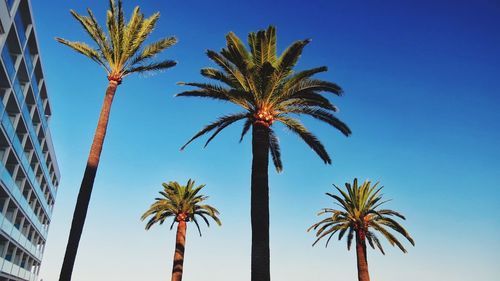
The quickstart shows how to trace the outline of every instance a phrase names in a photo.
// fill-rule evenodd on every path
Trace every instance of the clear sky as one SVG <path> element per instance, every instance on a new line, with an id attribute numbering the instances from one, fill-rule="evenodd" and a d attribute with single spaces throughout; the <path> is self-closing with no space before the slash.
<path id="1" fill-rule="evenodd" d="M 184 280 L 250 280 L 250 137 L 238 145 L 240 126 L 229 128 L 204 150 L 202 141 L 195 142 L 182 153 L 178 148 L 204 125 L 222 114 L 238 110 L 235 106 L 202 99 L 173 98 L 183 88 L 174 84 L 179 81 L 200 81 L 199 68 L 213 65 L 204 54 L 205 49 L 219 50 L 225 43 L 224 35 L 231 30 L 246 40 L 247 33 L 276 24 L 280 51 L 295 40 L 313 38 L 304 52 L 297 69 L 326 65 L 330 71 L 319 77 L 337 82 L 345 89 L 345 97 L 331 99 L 340 109 L 338 116 L 350 125 L 354 135 L 348 138 L 322 124 L 306 118 L 305 123 L 323 141 L 333 158 L 333 165 L 327 166 L 303 143 L 282 127 L 278 127 L 285 169 L 281 175 L 270 169 L 271 247 L 272 280 L 356 280 L 355 252 L 348 252 L 344 241 L 312 247 L 313 235 L 305 230 L 317 220 L 316 211 L 333 203 L 323 193 L 355 177 L 380 181 L 385 187 L 385 196 L 394 199 L 387 206 L 408 215 L 404 224 L 417 242 L 406 255 L 385 243 L 386 256 L 374 251 L 368 253 L 371 279 L 390 281 L 478 280 L 496 280 L 500 274 L 499 204 L 500 138 L 500 1 L 334 1 L 328 0 L 230 1 L 166 1 L 125 1 L 127 15 L 135 5 L 141 5 L 146 15 L 160 10 L 161 18 L 151 38 L 175 35 L 180 42 L 161 56 L 180 62 L 175 68 L 153 76 L 127 77 L 118 90 L 74 273 L 74 281 L 98 280 L 119 281 L 170 279 L 175 233 L 163 225 L 146 232 L 139 217 L 153 201 L 163 182 L 173 180 L 184 182 L 189 178 L 208 185 L 203 191 L 210 196 L 209 202 L 220 210 L 223 226 L 203 229 L 204 235 L 200 238 L 193 227 L 188 227 Z M 96 64 L 54 41 L 55 36 L 89 42 L 86 34 L 69 14 L 71 7 L 82 14 L 88 5 L 102 21 L 108 1 L 34 1 L 32 2 L 45 75 L 53 110 L 51 128 L 62 176 L 40 276 L 47 281 L 57 279 L 63 256 L 76 197 L 107 82 L 105 74 Z"/>

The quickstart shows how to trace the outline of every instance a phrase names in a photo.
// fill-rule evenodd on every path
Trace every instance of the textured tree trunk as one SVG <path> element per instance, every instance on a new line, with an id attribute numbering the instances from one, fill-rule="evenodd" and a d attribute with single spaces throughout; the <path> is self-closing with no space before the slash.
<path id="1" fill-rule="evenodd" d="M 259 123 L 254 123 L 252 133 L 252 152 L 253 156 L 251 182 L 251 214 L 252 236 L 251 265 L 251 281 L 270 281 L 270 258 L 269 235 L 269 200 L 268 177 L 269 147 L 269 128 Z"/>
<path id="2" fill-rule="evenodd" d="M 185 248 L 186 234 L 187 225 L 185 221 L 180 221 L 178 224 L 176 238 L 176 243 L 174 257 L 171 281 L 182 281 L 183 270 L 184 252 Z"/>
<path id="3" fill-rule="evenodd" d="M 68 241 L 59 280 L 60 281 L 70 281 L 78 248 L 79 243 L 83 229 L 95 177 L 99 162 L 108 123 L 111 106 L 118 84 L 116 81 L 110 81 L 108 86 L 98 122 L 83 178 L 80 188 L 74 212 Z"/>
<path id="4" fill-rule="evenodd" d="M 370 277 L 369 276 L 366 249 L 365 234 L 361 231 L 357 231 L 359 232 L 356 232 L 356 248 L 357 260 L 358 276 L 358 280 L 361 281 L 370 281 Z"/>

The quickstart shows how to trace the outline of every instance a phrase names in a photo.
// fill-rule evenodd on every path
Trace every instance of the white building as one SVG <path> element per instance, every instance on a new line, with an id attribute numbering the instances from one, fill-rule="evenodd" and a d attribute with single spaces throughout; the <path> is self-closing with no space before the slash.
<path id="1" fill-rule="evenodd" d="M 0 281 L 15 280 L 36 280 L 42 258 L 60 176 L 48 125 L 51 109 L 48 99 L 31 9 L 30 0 L 0 0 L 0 142 Z"/>

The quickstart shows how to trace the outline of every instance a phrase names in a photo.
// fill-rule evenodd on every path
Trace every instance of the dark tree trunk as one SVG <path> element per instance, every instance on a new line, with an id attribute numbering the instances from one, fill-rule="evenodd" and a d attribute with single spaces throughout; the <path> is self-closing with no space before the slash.
<path id="1" fill-rule="evenodd" d="M 269 235 L 269 200 L 268 177 L 269 147 L 269 128 L 259 123 L 254 123 L 252 133 L 252 152 L 253 156 L 251 182 L 251 214 L 252 236 L 251 265 L 251 281 L 270 281 L 270 258 Z"/>
<path id="2" fill-rule="evenodd" d="M 98 122 L 83 178 L 79 192 L 74 212 L 68 241 L 59 280 L 60 281 L 70 281 L 75 261 L 79 243 L 83 229 L 95 177 L 99 162 L 108 123 L 111 106 L 118 84 L 116 81 L 110 81 L 108 86 Z"/>
<path id="3" fill-rule="evenodd" d="M 357 231 L 356 234 L 356 248 L 357 260 L 358 276 L 358 280 L 361 281 L 370 281 L 370 277 L 369 276 L 366 249 L 365 234 L 361 231 Z"/>
<path id="4" fill-rule="evenodd" d="M 178 224 L 176 237 L 176 241 L 174 257 L 172 272 L 172 276 L 171 281 L 182 281 L 183 270 L 184 252 L 185 248 L 186 234 L 187 225 L 185 221 L 180 221 Z"/>

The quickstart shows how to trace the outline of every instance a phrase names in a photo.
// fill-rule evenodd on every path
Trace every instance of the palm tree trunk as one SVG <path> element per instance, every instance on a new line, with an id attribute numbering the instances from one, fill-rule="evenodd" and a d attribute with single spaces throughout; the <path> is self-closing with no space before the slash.
<path id="1" fill-rule="evenodd" d="M 357 258 L 358 280 L 361 281 L 370 281 L 370 277 L 369 276 L 366 249 L 365 234 L 361 231 L 357 231 L 356 234 L 356 248 Z"/>
<path id="2" fill-rule="evenodd" d="M 263 124 L 254 123 L 252 133 L 252 152 L 253 156 L 251 182 L 251 214 L 252 236 L 251 267 L 251 281 L 270 281 L 270 260 L 269 237 L 269 200 L 268 177 L 269 147 L 269 128 Z"/>
<path id="3" fill-rule="evenodd" d="M 82 182 L 80 188 L 74 212 L 68 241 L 59 280 L 60 281 L 70 281 L 78 248 L 79 243 L 83 229 L 95 177 L 99 162 L 108 123 L 111 106 L 118 84 L 116 81 L 110 81 L 107 88 L 98 123 L 94 136 Z"/>
<path id="4" fill-rule="evenodd" d="M 176 241 L 174 257 L 171 281 L 182 281 L 183 270 L 184 252 L 185 248 L 186 234 L 187 225 L 185 221 L 179 221 L 177 228 Z"/>

